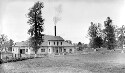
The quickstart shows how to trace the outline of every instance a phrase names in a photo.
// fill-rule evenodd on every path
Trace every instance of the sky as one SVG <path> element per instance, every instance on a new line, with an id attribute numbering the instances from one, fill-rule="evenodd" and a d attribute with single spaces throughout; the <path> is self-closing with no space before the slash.
<path id="1" fill-rule="evenodd" d="M 57 28 L 57 36 L 61 36 L 62 37 L 66 40 L 70 40 L 74 43 L 82 42 L 83 43 L 89 43 L 89 37 L 87 36 L 88 30 L 89 27 L 91 22 L 98 23 L 102 23 L 102 28 L 107 17 L 110 17 L 113 21 L 113 25 L 121 26 L 125 24 L 124 20 L 125 18 L 125 1 L 123 0 L 38 0 L 44 3 L 44 7 L 42 10 L 42 15 L 45 20 L 44 23 L 44 34 L 49 35 L 54 35 L 54 26 L 53 17 L 57 16 L 61 19 L 57 22 L 56 26 Z M 24 41 L 28 39 L 30 36 L 27 32 L 30 27 L 28 23 L 27 22 L 28 20 L 27 15 L 29 11 L 29 8 L 31 8 L 37 0 L 3 0 L 0 3 L 0 33 L 8 36 L 8 39 L 12 39 L 16 42 Z M 61 10 L 60 12 L 57 10 Z"/>

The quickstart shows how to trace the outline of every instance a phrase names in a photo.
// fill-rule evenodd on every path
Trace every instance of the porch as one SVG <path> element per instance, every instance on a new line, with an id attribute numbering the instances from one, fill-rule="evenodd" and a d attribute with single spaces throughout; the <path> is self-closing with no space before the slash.
<path id="1" fill-rule="evenodd" d="M 64 55 L 65 52 L 66 54 L 66 49 L 63 47 L 52 47 L 52 54 L 57 55 Z"/>
<path id="2" fill-rule="evenodd" d="M 71 53 L 72 53 L 73 50 L 70 48 L 66 47 L 62 46 L 64 47 L 59 46 L 59 48 L 57 45 L 56 47 L 52 47 L 49 49 L 48 50 L 49 53 L 55 55 L 65 55 Z"/>

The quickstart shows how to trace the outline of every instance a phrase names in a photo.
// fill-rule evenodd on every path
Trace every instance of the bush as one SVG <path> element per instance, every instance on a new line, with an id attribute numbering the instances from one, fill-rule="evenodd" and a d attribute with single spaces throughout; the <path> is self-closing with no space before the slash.
<path id="1" fill-rule="evenodd" d="M 2 58 L 1 60 L 0 58 L 0 64 L 4 63 L 3 62 Z"/>

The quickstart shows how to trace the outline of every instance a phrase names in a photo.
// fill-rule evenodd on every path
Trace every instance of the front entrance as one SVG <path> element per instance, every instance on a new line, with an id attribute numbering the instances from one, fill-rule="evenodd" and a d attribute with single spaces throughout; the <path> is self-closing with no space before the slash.
<path id="1" fill-rule="evenodd" d="M 25 49 L 20 49 L 19 52 L 20 53 L 19 56 L 22 57 L 22 54 L 25 54 Z"/>
<path id="2" fill-rule="evenodd" d="M 55 54 L 55 55 L 59 55 L 63 53 L 63 47 L 52 47 L 54 48 L 53 51 Z"/>

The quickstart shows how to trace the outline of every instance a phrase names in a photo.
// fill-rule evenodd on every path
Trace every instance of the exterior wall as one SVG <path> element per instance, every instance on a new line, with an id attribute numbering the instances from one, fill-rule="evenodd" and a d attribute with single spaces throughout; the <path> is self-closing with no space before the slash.
<path id="1" fill-rule="evenodd" d="M 17 54 L 21 53 L 20 52 L 19 49 L 25 49 L 25 55 L 26 54 L 34 54 L 34 52 L 33 52 L 31 47 L 26 46 L 24 47 L 19 47 L 15 46 L 13 47 L 12 48 L 12 53 Z M 27 52 L 26 50 L 27 48 L 28 50 Z"/>
<path id="2" fill-rule="evenodd" d="M 19 47 L 14 46 L 13 48 L 12 46 L 12 53 L 17 54 L 19 54 L 19 49 L 18 51 Z"/>
<path id="3" fill-rule="evenodd" d="M 65 41 L 49 41 L 48 44 L 48 46 L 63 46 L 63 42 Z M 55 44 L 54 45 L 54 43 L 55 43 Z M 62 43 L 62 44 L 61 45 L 61 43 Z"/>
<path id="4" fill-rule="evenodd" d="M 76 47 L 72 46 L 67 47 L 69 46 L 63 46 L 64 41 L 58 41 L 58 43 L 57 45 L 57 41 L 53 41 L 49 41 L 48 44 L 48 46 L 39 48 L 39 51 L 38 49 L 37 54 L 52 54 L 50 55 L 55 54 L 60 54 L 64 53 L 64 48 L 65 49 L 67 50 L 65 52 L 70 53 L 74 53 L 75 52 L 75 48 Z M 25 49 L 25 54 L 23 55 L 32 55 L 36 53 L 33 51 L 33 48 L 27 46 L 23 46 L 19 47 L 14 46 L 12 49 L 12 53 L 15 54 L 19 55 L 20 54 L 20 50 L 18 49 Z M 41 49 L 45 49 L 44 53 L 43 51 L 42 53 Z M 58 49 L 58 52 L 56 53 L 57 50 L 55 49 Z M 26 51 L 27 48 L 28 51 Z M 55 42 L 55 46 L 54 43 L 54 42 Z M 50 42 L 50 43 L 49 44 L 49 42 Z M 61 44 L 61 42 L 62 42 L 62 43 Z M 61 49 L 60 50 L 60 48 L 61 48 Z M 14 49 L 14 50 L 13 51 L 13 49 Z M 70 51 L 70 49 L 71 49 L 71 50 Z M 14 56 L 15 56 L 15 55 L 14 54 Z"/>
<path id="5" fill-rule="evenodd" d="M 48 47 L 48 54 L 52 54 L 53 52 L 53 48 L 52 47 Z"/>
<path id="6" fill-rule="evenodd" d="M 48 47 L 43 47 L 39 48 L 39 49 L 37 53 L 38 54 L 48 54 Z M 45 49 L 45 52 L 42 52 L 41 49 Z"/>
<path id="7" fill-rule="evenodd" d="M 64 47 L 65 50 L 66 48 L 66 52 L 69 53 L 74 53 L 75 50 L 74 47 Z M 70 51 L 71 48 L 72 51 Z"/>
<path id="8" fill-rule="evenodd" d="M 32 47 L 30 47 L 28 51 L 29 54 L 35 54 L 35 52 L 34 52 Z"/>
<path id="9" fill-rule="evenodd" d="M 25 54 L 30 54 L 29 51 L 29 50 L 28 46 L 23 46 L 19 48 L 21 49 L 25 49 Z M 28 51 L 27 52 L 27 50 L 28 50 Z"/>

